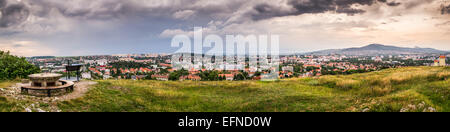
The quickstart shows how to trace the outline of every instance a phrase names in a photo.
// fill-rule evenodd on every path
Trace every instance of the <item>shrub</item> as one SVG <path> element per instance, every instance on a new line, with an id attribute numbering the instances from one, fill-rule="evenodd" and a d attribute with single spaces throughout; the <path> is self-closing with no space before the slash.
<path id="1" fill-rule="evenodd" d="M 7 52 L 0 51 L 0 80 L 8 80 L 20 78 L 27 78 L 28 75 L 40 72 L 40 69 L 26 61 L 24 57 L 19 57 L 11 55 L 9 54 L 11 53 Z"/>

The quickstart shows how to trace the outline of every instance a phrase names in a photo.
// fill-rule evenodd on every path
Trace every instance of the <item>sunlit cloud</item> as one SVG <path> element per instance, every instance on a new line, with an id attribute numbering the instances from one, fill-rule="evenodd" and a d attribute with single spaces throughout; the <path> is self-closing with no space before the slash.
<path id="1" fill-rule="evenodd" d="M 40 56 L 44 56 L 48 55 L 50 56 L 56 54 L 55 49 L 53 49 L 50 47 L 46 47 L 38 43 L 30 41 L 13 41 L 7 40 L 9 41 L 0 41 L 0 50 L 5 51 L 9 51 L 10 53 L 15 55 L 28 57 L 31 56 L 35 56 L 39 55 Z"/>

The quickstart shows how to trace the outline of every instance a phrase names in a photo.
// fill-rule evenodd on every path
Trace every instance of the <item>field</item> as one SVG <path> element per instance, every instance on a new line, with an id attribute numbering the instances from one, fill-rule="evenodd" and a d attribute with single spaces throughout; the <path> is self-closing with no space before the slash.
<path id="1" fill-rule="evenodd" d="M 319 78 L 301 78 L 281 80 L 272 82 L 252 81 L 221 82 L 171 81 L 167 82 L 159 81 L 108 80 L 100 81 L 83 97 L 68 101 L 61 101 L 55 104 L 62 111 L 76 112 L 80 111 L 99 112 L 437 112 L 450 112 L 450 79 L 450 67 L 409 67 L 408 68 L 390 69 L 376 72 L 337 76 L 323 76 Z M 0 97 L 0 111 L 23 111 L 14 104 L 25 102 L 3 97 Z M 2 82 L 0 87 L 5 87 L 12 82 Z"/>

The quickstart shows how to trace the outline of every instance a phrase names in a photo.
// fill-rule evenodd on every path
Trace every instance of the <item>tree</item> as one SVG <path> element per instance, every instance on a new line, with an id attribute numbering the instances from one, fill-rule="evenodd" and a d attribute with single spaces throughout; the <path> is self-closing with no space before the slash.
<path id="1" fill-rule="evenodd" d="M 173 72 L 169 74 L 169 80 L 174 81 L 175 81 L 179 80 L 180 76 L 177 72 Z"/>
<path id="2" fill-rule="evenodd" d="M 20 78 L 27 78 L 28 75 L 41 72 L 40 71 L 40 69 L 34 65 L 33 65 L 26 61 L 24 57 L 19 57 L 11 55 L 9 54 L 11 53 L 7 52 L 0 51 L 0 80 L 6 80 Z"/>
<path id="3" fill-rule="evenodd" d="M 320 68 L 311 66 L 309 66 L 305 69 L 308 71 L 312 71 L 317 69 L 321 69 Z"/>
<path id="4" fill-rule="evenodd" d="M 187 70 L 181 69 L 182 70 L 178 70 L 169 74 L 169 80 L 175 81 L 180 80 L 178 79 L 182 76 L 186 76 L 190 74 L 189 73 Z"/>
<path id="5" fill-rule="evenodd" d="M 159 73 L 161 74 L 165 74 L 170 73 L 167 69 L 161 69 Z"/>
<path id="6" fill-rule="evenodd" d="M 242 74 L 244 78 L 244 80 L 250 79 L 249 73 L 247 72 L 242 72 Z"/>
<path id="7" fill-rule="evenodd" d="M 240 73 L 234 76 L 234 80 L 239 81 L 246 80 L 246 78 L 244 74 Z"/>
<path id="8" fill-rule="evenodd" d="M 148 80 L 155 80 L 152 78 L 152 74 L 153 75 L 156 73 L 152 71 L 152 72 L 147 73 L 145 78 L 143 79 Z"/>
<path id="9" fill-rule="evenodd" d="M 202 81 L 216 81 L 225 80 L 224 77 L 220 76 L 219 77 L 219 72 L 217 71 L 202 71 L 197 75 L 201 77 Z"/>
<path id="10" fill-rule="evenodd" d="M 303 65 L 297 65 L 295 66 L 294 67 L 294 72 L 297 73 L 302 73 L 303 71 Z"/>
<path id="11" fill-rule="evenodd" d="M 117 75 L 116 72 L 114 70 L 110 69 L 110 73 L 114 79 L 115 77 L 116 79 Z"/>

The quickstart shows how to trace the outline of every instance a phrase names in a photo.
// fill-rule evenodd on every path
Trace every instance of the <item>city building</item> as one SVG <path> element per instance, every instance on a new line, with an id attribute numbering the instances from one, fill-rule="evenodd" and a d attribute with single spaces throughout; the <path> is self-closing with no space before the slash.
<path id="1" fill-rule="evenodd" d="M 294 68 L 291 66 L 284 66 L 286 67 L 282 67 L 282 71 L 287 72 L 294 72 Z"/>
<path id="2" fill-rule="evenodd" d="M 433 66 L 439 66 L 439 60 L 435 60 Z"/>
<path id="3" fill-rule="evenodd" d="M 446 57 L 443 55 L 439 57 L 439 66 L 446 66 Z"/>
<path id="4" fill-rule="evenodd" d="M 232 74 L 221 74 L 218 76 L 225 77 L 227 81 L 233 81 L 234 79 L 234 75 Z"/>
<path id="5" fill-rule="evenodd" d="M 201 77 L 197 75 L 191 75 L 193 74 L 186 76 L 181 76 L 179 80 L 182 81 L 187 80 L 200 81 L 201 79 Z"/>
<path id="6" fill-rule="evenodd" d="M 91 79 L 92 78 L 90 73 L 84 72 L 86 73 L 82 73 L 82 78 L 85 79 Z"/>
<path id="7" fill-rule="evenodd" d="M 98 60 L 95 62 L 99 65 L 107 65 L 108 64 L 108 60 L 104 59 L 99 59 L 101 60 Z"/>
<path id="8" fill-rule="evenodd" d="M 151 77 L 161 81 L 168 81 L 169 77 L 169 75 L 152 75 Z"/>

